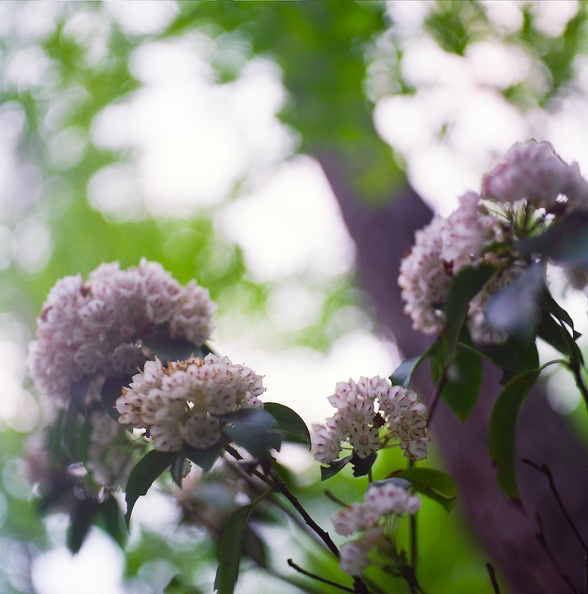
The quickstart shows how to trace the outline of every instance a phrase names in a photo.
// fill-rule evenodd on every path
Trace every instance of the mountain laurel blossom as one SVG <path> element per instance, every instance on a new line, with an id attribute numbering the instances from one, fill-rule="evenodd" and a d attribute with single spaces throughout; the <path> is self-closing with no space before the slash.
<path id="1" fill-rule="evenodd" d="M 373 483 L 369 486 L 362 503 L 356 503 L 344 509 L 333 518 L 333 524 L 337 533 L 347 537 L 360 532 L 360 537 L 343 545 L 340 551 L 340 567 L 346 573 L 357 576 L 361 574 L 369 564 L 369 554 L 371 549 L 376 548 L 386 549 L 388 539 L 384 527 L 390 516 L 400 516 L 404 514 L 414 514 L 420 509 L 421 501 L 418 496 L 409 494 L 405 489 L 389 480 Z"/>
<path id="2" fill-rule="evenodd" d="M 150 438 L 154 449 L 171 452 L 180 450 L 184 443 L 195 448 L 208 448 L 218 443 L 222 434 L 222 421 L 217 417 L 245 408 L 262 408 L 263 404 L 257 399 L 265 390 L 262 383 L 262 377 L 247 367 L 232 363 L 229 358 L 208 354 L 205 359 L 193 358 L 179 362 L 170 362 L 166 368 L 158 359 L 146 362 L 142 372 L 134 376 L 129 388 L 123 388 L 123 393 L 116 402 L 116 409 L 120 414 L 119 423 L 141 430 Z"/>
<path id="3" fill-rule="evenodd" d="M 97 374 L 104 376 L 123 374 L 131 375 L 143 366 L 147 358 L 137 342 L 143 334 L 160 328 L 173 339 L 183 339 L 195 345 L 201 345 L 208 340 L 214 327 L 212 322 L 215 306 L 209 298 L 208 291 L 192 282 L 185 286 L 180 285 L 161 265 L 143 259 L 138 267 L 121 270 L 118 263 L 102 264 L 90 274 L 86 283 L 81 275 L 64 277 L 51 289 L 37 323 L 37 340 L 30 344 L 28 362 L 30 375 L 42 396 L 59 408 L 68 408 L 71 385 L 85 377 Z"/>
<path id="4" fill-rule="evenodd" d="M 351 379 L 347 382 L 339 382 L 333 395 L 329 397 L 329 401 L 337 412 L 323 424 L 314 424 L 312 428 L 312 447 L 315 459 L 323 464 L 329 464 L 338 458 L 344 442 L 348 442 L 357 456 L 363 459 L 392 443 L 398 443 L 407 457 L 416 460 L 426 458 L 428 440 L 426 427 L 425 406 L 417 400 L 416 393 L 412 390 L 390 385 L 388 380 L 378 376 L 371 378 L 361 377 L 358 383 Z"/>
<path id="5" fill-rule="evenodd" d="M 588 210 L 588 183 L 581 175 L 577 163 L 566 164 L 549 143 L 530 141 L 516 144 L 506 153 L 504 160 L 483 178 L 481 193 L 467 192 L 459 198 L 459 207 L 447 218 L 436 216 L 429 225 L 416 232 L 414 245 L 401 262 L 398 281 L 405 306 L 404 311 L 412 318 L 413 328 L 425 334 L 438 334 L 445 324 L 445 304 L 450 284 L 455 274 L 466 266 L 485 263 L 495 266 L 497 271 L 471 302 L 466 322 L 474 343 L 501 343 L 508 339 L 508 333 L 490 326 L 485 315 L 485 306 L 491 297 L 520 276 L 527 263 L 516 251 L 518 240 L 537 233 L 538 226 L 548 226 L 558 216 L 570 210 Z"/>

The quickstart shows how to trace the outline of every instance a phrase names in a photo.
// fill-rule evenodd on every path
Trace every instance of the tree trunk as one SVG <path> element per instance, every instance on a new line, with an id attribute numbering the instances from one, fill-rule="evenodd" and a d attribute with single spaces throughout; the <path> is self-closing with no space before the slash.
<path id="1" fill-rule="evenodd" d="M 586 590 L 586 573 L 585 554 L 557 505 L 546 477 L 529 466 L 519 463 L 517 469 L 524 510 L 516 508 L 499 490 L 488 450 L 488 422 L 489 412 L 500 389 L 498 371 L 488 366 L 484 369 L 484 383 L 478 403 L 467 421 L 461 425 L 442 402 L 437 409 L 432 429 L 433 443 L 442 453 L 447 469 L 458 485 L 460 505 L 468 523 L 512 594 L 561 594 L 574 591 L 558 573 L 537 540 L 536 512 L 540 514 L 549 547 L 578 592 Z M 345 168 L 336 154 L 323 155 L 320 161 L 336 195 L 350 233 L 356 244 L 359 281 L 374 303 L 381 324 L 395 339 L 401 352 L 408 358 L 422 353 L 431 339 L 411 329 L 411 321 L 404 312 L 397 280 L 400 259 L 414 241 L 414 232 L 429 222 L 432 213 L 412 189 L 406 188 L 382 207 L 366 206 L 352 191 Z M 568 509 L 581 533 L 588 534 L 588 517 L 584 492 L 582 488 L 588 472 L 588 455 L 585 447 L 562 417 L 552 411 L 540 389 L 536 389 L 529 397 L 520 414 L 517 432 L 517 456 L 550 467 Z M 417 379 L 417 388 L 425 401 L 433 388 L 427 373 L 421 373 Z"/>

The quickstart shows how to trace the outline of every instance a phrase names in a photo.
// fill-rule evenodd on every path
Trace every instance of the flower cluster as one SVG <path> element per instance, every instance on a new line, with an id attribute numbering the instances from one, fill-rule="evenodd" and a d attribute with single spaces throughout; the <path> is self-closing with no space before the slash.
<path id="1" fill-rule="evenodd" d="M 444 307 L 452 277 L 463 267 L 480 262 L 494 264 L 497 272 L 471 303 L 468 319 L 468 327 L 474 341 L 480 343 L 500 343 L 508 338 L 508 333 L 492 328 L 487 322 L 483 309 L 490 297 L 518 277 L 526 265 L 516 250 L 516 241 L 552 223 L 554 218 L 570 209 L 588 210 L 588 182 L 581 177 L 577 163 L 568 165 L 557 155 L 549 143 L 531 141 L 524 144 L 516 144 L 506 153 L 504 161 L 484 177 L 481 194 L 469 192 L 460 197 L 458 208 L 447 219 L 437 215 L 429 225 L 415 233 L 415 243 L 410 252 L 401 262 L 399 280 L 406 313 L 411 317 L 414 329 L 429 334 L 441 332 L 445 321 Z"/>
<path id="2" fill-rule="evenodd" d="M 392 443 L 399 443 L 406 456 L 416 460 L 425 458 L 428 442 L 425 413 L 425 406 L 417 401 L 416 393 L 412 390 L 406 390 L 399 386 L 391 386 L 388 380 L 377 376 L 372 378 L 361 377 L 358 383 L 352 380 L 337 383 L 335 394 L 329 397 L 329 401 L 338 411 L 322 425 L 313 424 L 312 445 L 315 460 L 327 464 L 336 460 L 341 451 L 343 442 L 348 441 L 356 455 L 363 459 Z"/>
<path id="3" fill-rule="evenodd" d="M 405 489 L 399 486 L 392 480 L 388 480 L 371 484 L 366 493 L 363 503 L 358 503 L 346 508 L 333 518 L 333 522 L 336 532 L 344 536 L 348 536 L 357 533 L 362 533 L 358 539 L 344 544 L 340 551 L 340 568 L 350 575 L 359 576 L 369 564 L 369 553 L 373 548 L 382 549 L 387 548 L 388 540 L 385 530 L 382 526 L 390 516 L 400 516 L 404 514 L 414 514 L 419 510 L 421 502 L 419 497 L 408 493 Z"/>
<path id="4" fill-rule="evenodd" d="M 161 329 L 173 339 L 182 339 L 201 346 L 210 336 L 213 329 L 212 318 L 215 308 L 205 289 L 192 282 L 185 286 L 181 285 L 157 263 L 142 260 L 139 266 L 122 271 L 117 263 L 103 264 L 91 273 L 86 283 L 81 275 L 64 277 L 51 289 L 38 322 L 37 340 L 30 344 L 28 364 L 31 377 L 42 395 L 52 399 L 59 409 L 67 407 L 71 385 L 89 375 L 102 375 L 131 374 L 144 365 L 146 355 L 138 342 L 145 333 Z"/>
<path id="5" fill-rule="evenodd" d="M 554 150 L 550 143 L 532 141 L 525 143 L 517 143 L 507 151 L 503 161 L 484 177 L 482 185 L 482 197 L 510 204 L 525 198 L 535 208 L 555 209 L 557 201 L 564 201 L 570 207 L 586 210 L 588 206 L 588 183 L 582 176 L 577 163 L 567 164 Z"/>
<path id="6" fill-rule="evenodd" d="M 185 443 L 195 448 L 208 448 L 219 442 L 222 434 L 222 422 L 218 417 L 243 408 L 262 408 L 263 404 L 257 399 L 265 390 L 262 384 L 262 378 L 247 367 L 232 363 L 229 358 L 208 354 L 205 359 L 193 358 L 180 362 L 172 362 L 166 367 L 158 359 L 146 362 L 143 371 L 135 376 L 128 389 L 123 388 L 123 393 L 116 402 L 116 408 L 120 414 L 119 423 L 144 431 L 151 439 L 154 449 L 170 452 L 178 451 Z"/>

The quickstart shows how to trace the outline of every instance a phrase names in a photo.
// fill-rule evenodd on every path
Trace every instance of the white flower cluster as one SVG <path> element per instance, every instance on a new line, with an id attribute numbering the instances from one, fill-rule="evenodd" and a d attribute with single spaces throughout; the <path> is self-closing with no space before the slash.
<path id="1" fill-rule="evenodd" d="M 354 576 L 359 576 L 369 564 L 369 554 L 371 549 L 378 546 L 385 547 L 386 543 L 386 534 L 382 526 L 391 515 L 398 516 L 405 514 L 414 514 L 419 510 L 421 503 L 419 496 L 409 494 L 406 490 L 390 481 L 384 481 L 371 484 L 366 493 L 363 503 L 358 503 L 346 508 L 333 518 L 333 522 L 336 532 L 344 536 L 348 536 L 357 533 L 362 533 L 358 539 L 344 544 L 340 551 L 340 566 L 343 571 Z"/>
<path id="2" fill-rule="evenodd" d="M 217 417 L 243 408 L 262 408 L 263 404 L 257 399 L 265 390 L 262 384 L 262 377 L 247 367 L 232 363 L 229 358 L 209 354 L 205 359 L 193 358 L 180 362 L 170 362 L 166 368 L 158 359 L 146 362 L 142 372 L 134 376 L 129 388 L 123 388 L 123 393 L 116 403 L 116 409 L 120 414 L 119 423 L 143 430 L 150 439 L 155 449 L 163 451 L 178 451 L 185 443 L 195 448 L 207 448 L 217 443 L 221 437 L 222 425 Z"/>
<path id="3" fill-rule="evenodd" d="M 352 380 L 337 383 L 335 394 L 327 398 L 337 412 L 323 424 L 314 424 L 312 428 L 312 447 L 315 459 L 327 465 L 337 459 L 342 449 L 342 443 L 348 441 L 357 455 L 363 459 L 392 443 L 399 443 L 406 456 L 415 460 L 425 458 L 427 449 L 428 440 L 426 427 L 425 406 L 417 401 L 416 393 L 412 390 L 406 390 L 399 386 L 391 386 L 388 380 L 378 376 L 371 378 L 361 377 L 358 383 Z"/>
<path id="4" fill-rule="evenodd" d="M 497 273 L 472 302 L 468 316 L 468 326 L 473 339 L 479 343 L 501 343 L 509 337 L 505 332 L 493 330 L 486 322 L 484 307 L 490 297 L 520 275 L 524 264 L 515 255 L 513 239 L 526 230 L 516 228 L 516 224 L 508 220 L 507 213 L 525 212 L 528 208 L 544 217 L 546 212 L 558 212 L 562 209 L 588 209 L 588 182 L 581 177 L 577 163 L 568 166 L 555 152 L 549 143 L 531 141 L 524 144 L 516 144 L 507 153 L 504 161 L 484 177 L 481 196 L 471 191 L 460 197 L 458 208 L 447 219 L 437 215 L 429 225 L 415 233 L 415 243 L 410 252 L 401 262 L 399 280 L 406 313 L 411 317 L 414 329 L 427 334 L 435 334 L 442 330 L 445 320 L 444 308 L 449 286 L 454 275 L 463 267 L 480 261 L 497 264 Z M 493 246 L 502 245 L 502 252 L 493 253 Z"/>
<path id="5" fill-rule="evenodd" d="M 553 209 L 558 199 L 565 199 L 570 207 L 584 209 L 588 208 L 588 183 L 582 176 L 577 163 L 567 164 L 554 150 L 550 143 L 531 141 L 526 143 L 517 143 L 508 150 L 502 162 L 491 172 L 484 177 L 482 185 L 482 197 L 502 202 L 513 203 L 524 198 L 532 205 L 537 208 Z"/>
<path id="6" fill-rule="evenodd" d="M 157 263 L 142 260 L 138 267 L 121 270 L 118 263 L 103 264 L 91 273 L 86 283 L 81 275 L 64 277 L 51 289 L 38 322 L 36 340 L 30 344 L 28 363 L 30 375 L 41 394 L 53 400 L 57 407 L 67 408 L 71 385 L 87 375 L 100 374 L 105 376 L 117 374 L 132 374 L 145 363 L 146 356 L 136 343 L 143 333 L 162 327 L 173 339 L 183 339 L 196 345 L 202 345 L 210 336 L 213 329 L 212 318 L 215 308 L 206 290 L 193 282 L 183 287 Z"/>

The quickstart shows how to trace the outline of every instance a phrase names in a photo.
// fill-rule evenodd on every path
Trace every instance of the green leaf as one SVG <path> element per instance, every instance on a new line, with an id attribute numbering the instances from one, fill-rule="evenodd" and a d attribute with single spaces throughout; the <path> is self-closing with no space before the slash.
<path id="1" fill-rule="evenodd" d="M 545 265 L 536 263 L 527 267 L 518 278 L 496 293 L 489 300 L 485 309 L 485 315 L 487 323 L 497 330 L 525 338 L 533 336 L 536 326 L 540 319 L 540 302 L 545 289 Z"/>
<path id="2" fill-rule="evenodd" d="M 98 516 L 95 522 L 104 529 L 123 550 L 126 543 L 127 537 L 125 529 L 124 520 L 119 504 L 113 496 L 109 496 L 98 506 Z"/>
<path id="3" fill-rule="evenodd" d="M 277 423 L 277 428 L 282 432 L 284 441 L 299 443 L 306 445 L 310 448 L 311 440 L 310 433 L 307 426 L 300 416 L 294 411 L 288 407 L 278 403 L 269 402 L 264 404 L 264 410 L 272 415 Z"/>
<path id="4" fill-rule="evenodd" d="M 187 456 L 184 450 L 180 450 L 173 459 L 171 463 L 170 471 L 173 482 L 177 484 L 181 489 L 183 480 L 184 468 L 186 461 Z"/>
<path id="5" fill-rule="evenodd" d="M 526 255 L 539 254 L 547 257 L 560 265 L 575 268 L 588 268 L 588 212 L 574 212 L 551 226 L 543 233 L 535 237 L 522 239 L 517 246 L 520 252 Z"/>
<path id="6" fill-rule="evenodd" d="M 101 399 L 104 409 L 110 417 L 117 421 L 118 421 L 120 415 L 115 406 L 117 400 L 122 394 L 122 390 L 123 386 L 128 386 L 132 379 L 132 375 L 118 375 L 114 376 L 108 376 L 105 381 L 101 390 Z"/>
<path id="7" fill-rule="evenodd" d="M 455 505 L 457 498 L 457 488 L 455 483 L 451 477 L 444 472 L 436 469 L 424 467 L 413 467 L 396 471 L 389 475 L 394 478 L 400 478 L 409 481 L 414 491 L 419 493 L 437 502 L 443 506 L 446 511 L 451 511 Z"/>
<path id="8" fill-rule="evenodd" d="M 236 510 L 228 519 L 222 531 L 218 551 L 219 563 L 215 578 L 214 587 L 217 594 L 233 594 L 238 577 L 239 571 L 240 561 L 242 553 L 245 531 L 253 510 L 253 505 L 247 505 Z"/>
<path id="9" fill-rule="evenodd" d="M 321 471 L 321 481 L 327 480 L 339 472 L 350 462 L 351 462 L 352 456 L 350 455 L 342 459 L 334 461 L 328 465 L 322 465 L 320 469 Z"/>
<path id="10" fill-rule="evenodd" d="M 148 351 L 147 355 L 155 356 L 165 363 L 172 361 L 180 361 L 185 360 L 193 356 L 203 358 L 212 351 L 205 345 L 197 345 L 182 339 L 172 339 L 167 331 L 156 331 L 141 337 L 144 348 Z"/>
<path id="11" fill-rule="evenodd" d="M 490 416 L 489 437 L 490 454 L 494 463 L 498 469 L 497 480 L 504 493 L 511 499 L 516 502 L 520 501 L 515 469 L 516 453 L 515 448 L 516 426 L 519 410 L 535 383 L 540 373 L 540 369 L 534 369 L 523 373 L 511 380 L 500 393 L 495 403 Z"/>
<path id="12" fill-rule="evenodd" d="M 535 341 L 532 337 L 525 339 L 515 336 L 511 336 L 505 343 L 497 344 L 477 345 L 477 349 L 493 361 L 496 366 L 503 371 L 503 375 L 500 381 L 501 385 L 505 385 L 518 375 L 524 372 L 535 369 L 539 367 L 539 357 Z"/>
<path id="13" fill-rule="evenodd" d="M 129 527 L 131 514 L 135 504 L 139 497 L 145 495 L 154 482 L 170 465 L 173 459 L 176 455 L 176 452 L 164 452 L 157 450 L 151 450 L 138 462 L 132 470 L 127 482 L 125 499 L 127 504 L 127 510 L 125 516 L 125 520 L 127 528 Z"/>
<path id="14" fill-rule="evenodd" d="M 482 383 L 482 363 L 479 355 L 471 350 L 462 349 L 458 347 L 452 360 L 447 367 L 447 379 L 441 391 L 442 397 L 461 422 L 465 421 L 468 417 L 477 401 Z"/>
<path id="15" fill-rule="evenodd" d="M 474 266 L 469 266 L 459 271 L 450 284 L 445 305 L 446 322 L 442 335 L 443 361 L 447 362 L 452 359 L 467 315 L 471 299 L 481 290 L 484 285 L 497 271 L 495 267 L 485 264 Z"/>
<path id="16" fill-rule="evenodd" d="M 281 444 L 281 434 L 274 430 L 278 426 L 278 422 L 266 409 L 244 408 L 218 418 L 227 424 L 224 428 L 224 433 L 249 452 L 255 458 L 262 458 L 271 448 L 279 451 Z"/>
<path id="17" fill-rule="evenodd" d="M 418 367 L 426 358 L 430 353 L 430 348 L 420 356 L 405 360 L 398 367 L 391 375 L 389 379 L 393 385 L 398 385 L 404 388 L 409 388 L 413 374 Z"/>
<path id="18" fill-rule="evenodd" d="M 370 454 L 368 457 L 364 458 L 359 457 L 354 451 L 350 461 L 353 466 L 353 476 L 356 477 L 365 476 L 369 474 L 369 472 L 377 458 L 377 454 L 375 453 Z"/>
<path id="19" fill-rule="evenodd" d="M 226 442 L 221 439 L 218 443 L 208 448 L 195 448 L 184 443 L 183 450 L 187 458 L 192 462 L 201 468 L 205 472 L 211 469 L 221 452 Z"/>
<path id="20" fill-rule="evenodd" d="M 67 532 L 67 548 L 74 554 L 78 553 L 82 546 L 88 534 L 99 505 L 91 498 L 82 500 L 75 500 L 73 509 L 70 513 L 70 522 Z"/>

